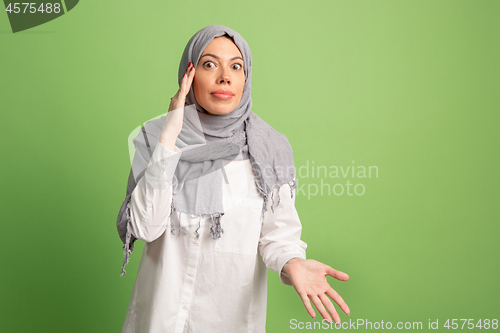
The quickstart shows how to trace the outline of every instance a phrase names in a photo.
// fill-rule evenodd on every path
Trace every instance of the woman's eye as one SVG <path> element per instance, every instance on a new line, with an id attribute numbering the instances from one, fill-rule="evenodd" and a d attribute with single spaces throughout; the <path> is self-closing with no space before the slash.
<path id="1" fill-rule="evenodd" d="M 237 63 L 235 65 L 234 63 L 232 67 L 237 70 L 241 69 L 242 68 L 241 64 Z"/>
<path id="2" fill-rule="evenodd" d="M 204 63 L 204 66 L 210 68 L 216 67 L 215 66 L 215 64 L 213 62 L 209 61 L 208 61 Z"/>

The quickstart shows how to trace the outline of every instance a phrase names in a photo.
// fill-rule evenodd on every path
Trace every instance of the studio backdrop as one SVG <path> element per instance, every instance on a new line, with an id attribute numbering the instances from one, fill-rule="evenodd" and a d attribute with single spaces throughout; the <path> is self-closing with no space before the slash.
<path id="1" fill-rule="evenodd" d="M 500 97 L 500 2 L 496 0 L 459 0 L 189 1 L 71 0 L 22 3 L 4 0 L 0 7 L 0 90 L 1 180 L 0 199 L 2 246 L 0 253 L 0 332 L 120 332 L 136 275 L 144 242 L 138 241 L 124 277 L 120 277 L 123 254 L 115 223 L 125 192 L 130 165 L 128 135 L 145 121 L 167 112 L 171 97 L 176 93 L 178 65 L 186 42 L 197 30 L 215 23 L 234 28 L 248 41 L 253 57 L 252 110 L 277 130 L 285 134 L 291 144 L 298 177 L 296 207 L 303 226 L 302 239 L 308 244 L 307 256 L 350 274 L 350 281 L 327 280 L 352 309 L 350 317 L 341 312 L 342 330 L 374 330 L 378 329 L 488 331 L 498 330 L 500 287 Z M 274 271 L 268 271 L 267 333 L 336 329 L 310 317 L 293 287 L 283 285 Z"/>

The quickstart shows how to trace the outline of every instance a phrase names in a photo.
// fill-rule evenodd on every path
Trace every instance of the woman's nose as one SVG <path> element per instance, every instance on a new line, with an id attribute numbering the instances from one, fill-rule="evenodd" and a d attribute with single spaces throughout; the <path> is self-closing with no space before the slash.
<path id="1" fill-rule="evenodd" d="M 218 78 L 218 83 L 223 83 L 230 84 L 230 79 L 229 74 L 227 70 L 221 69 L 220 76 Z"/>
<path id="2" fill-rule="evenodd" d="M 229 84 L 230 82 L 228 77 L 226 76 L 224 77 L 222 77 L 219 81 L 219 83 L 224 83 Z"/>

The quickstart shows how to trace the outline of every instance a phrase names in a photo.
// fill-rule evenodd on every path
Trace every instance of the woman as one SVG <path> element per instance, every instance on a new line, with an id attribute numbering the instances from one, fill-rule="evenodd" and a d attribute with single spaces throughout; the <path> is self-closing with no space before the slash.
<path id="1" fill-rule="evenodd" d="M 179 89 L 171 101 L 167 115 L 146 123 L 142 132 L 134 140 L 136 149 L 126 198 L 118 220 L 118 227 L 126 255 L 125 266 L 136 238 L 146 242 L 122 332 L 265 332 L 267 289 L 267 267 L 278 272 L 283 283 L 293 285 L 311 316 L 316 317 L 310 300 L 326 320 L 341 321 L 328 296 L 334 300 L 346 314 L 350 311 L 343 299 L 327 284 L 326 274 L 344 281 L 349 279 L 348 275 L 316 261 L 304 259 L 306 244 L 300 240 L 301 226 L 294 204 L 296 181 L 291 148 L 285 136 L 275 130 L 251 111 L 251 81 L 252 59 L 248 44 L 235 30 L 219 25 L 211 25 L 197 32 L 186 45 L 179 67 Z"/>

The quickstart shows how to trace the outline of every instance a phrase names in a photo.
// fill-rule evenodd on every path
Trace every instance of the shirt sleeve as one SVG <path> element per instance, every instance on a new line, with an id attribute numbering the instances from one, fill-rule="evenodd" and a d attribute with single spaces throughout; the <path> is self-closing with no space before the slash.
<path id="1" fill-rule="evenodd" d="M 280 187 L 273 190 L 272 199 L 270 196 L 267 202 L 267 210 L 264 215 L 259 244 L 259 250 L 263 260 L 267 267 L 277 272 L 280 276 L 281 282 L 287 285 L 291 285 L 290 279 L 282 274 L 282 269 L 286 262 L 291 259 L 296 257 L 306 259 L 306 251 L 307 244 L 300 239 L 302 228 L 298 214 L 295 207 L 295 195 L 291 196 L 291 192 L 289 184 L 285 184 Z M 274 199 L 273 212 L 271 208 Z"/>
<path id="2" fill-rule="evenodd" d="M 174 147 L 174 151 L 168 149 L 158 142 L 144 172 L 144 176 L 141 177 L 132 193 L 129 205 L 131 222 L 131 233 L 138 239 L 148 242 L 152 242 L 163 234 L 167 226 L 171 209 L 172 195 L 172 183 L 174 179 L 174 173 L 178 163 L 181 153 L 180 148 Z M 146 165 L 147 161 L 138 149 L 135 156 L 133 163 L 136 167 L 136 172 L 140 167 L 140 165 Z"/>

